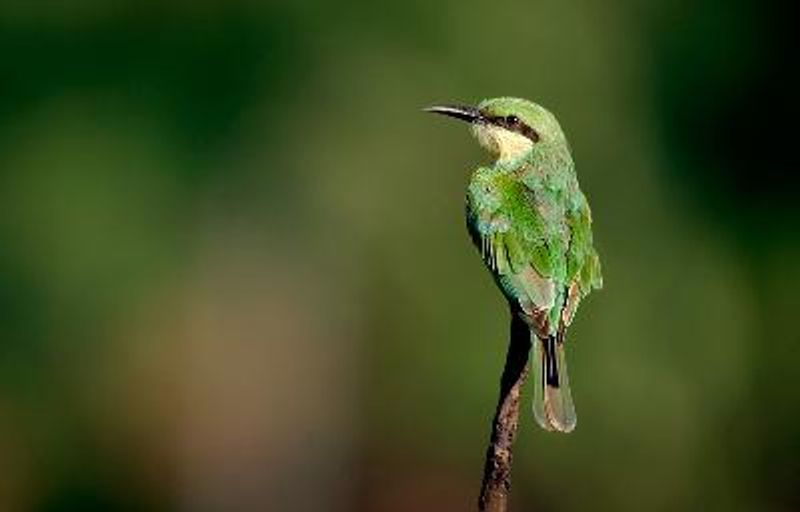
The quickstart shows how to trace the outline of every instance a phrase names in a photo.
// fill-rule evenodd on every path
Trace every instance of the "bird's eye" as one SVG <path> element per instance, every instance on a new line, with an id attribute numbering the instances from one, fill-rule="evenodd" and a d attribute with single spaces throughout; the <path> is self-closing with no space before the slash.
<path id="1" fill-rule="evenodd" d="M 519 125 L 520 121 L 518 117 L 514 115 L 510 115 L 506 117 L 506 123 L 512 126 Z"/>

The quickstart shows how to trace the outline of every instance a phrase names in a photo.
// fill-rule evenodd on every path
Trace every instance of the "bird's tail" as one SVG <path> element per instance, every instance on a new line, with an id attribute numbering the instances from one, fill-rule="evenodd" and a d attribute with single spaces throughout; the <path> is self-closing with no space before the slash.
<path id="1" fill-rule="evenodd" d="M 570 392 L 563 338 L 559 336 L 549 336 L 541 339 L 533 335 L 534 345 L 534 371 L 535 387 L 533 409 L 536 420 L 542 428 L 553 431 L 570 432 L 574 429 L 577 420 L 574 406 Z"/>

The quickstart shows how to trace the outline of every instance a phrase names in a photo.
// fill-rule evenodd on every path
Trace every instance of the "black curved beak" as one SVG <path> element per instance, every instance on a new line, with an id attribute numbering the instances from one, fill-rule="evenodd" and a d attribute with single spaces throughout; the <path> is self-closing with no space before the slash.
<path id="1" fill-rule="evenodd" d="M 433 106 L 425 108 L 424 111 L 447 116 L 471 123 L 480 122 L 484 121 L 484 117 L 481 111 L 475 107 L 470 106 L 452 105 L 442 105 L 440 106 Z"/>

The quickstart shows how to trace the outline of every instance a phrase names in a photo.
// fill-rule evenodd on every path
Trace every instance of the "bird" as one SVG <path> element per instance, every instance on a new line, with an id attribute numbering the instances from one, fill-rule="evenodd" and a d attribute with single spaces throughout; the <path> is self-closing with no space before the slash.
<path id="1" fill-rule="evenodd" d="M 512 336 L 525 336 L 533 348 L 533 364 L 535 380 L 533 411 L 537 423 L 546 430 L 568 433 L 576 427 L 577 418 L 569 384 L 565 352 L 566 334 L 580 303 L 590 292 L 603 287 L 600 259 L 593 242 L 591 210 L 586 197 L 580 189 L 569 144 L 555 116 L 539 104 L 520 98 L 501 97 L 483 100 L 475 106 L 445 104 L 428 107 L 424 111 L 454 118 L 468 123 L 474 136 L 493 159 L 491 165 L 480 165 L 472 172 L 466 194 L 466 221 L 468 233 L 500 290 L 507 300 L 511 311 Z"/>

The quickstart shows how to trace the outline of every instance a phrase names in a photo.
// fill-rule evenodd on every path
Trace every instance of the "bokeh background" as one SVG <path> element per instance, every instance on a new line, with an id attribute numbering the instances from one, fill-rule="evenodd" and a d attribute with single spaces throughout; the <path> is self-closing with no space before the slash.
<path id="1" fill-rule="evenodd" d="M 463 227 L 463 196 L 470 169 L 486 158 L 463 126 L 419 112 L 430 103 L 512 95 L 538 100 L 557 114 L 571 141 L 583 189 L 592 203 L 606 287 L 583 304 L 570 335 L 571 378 L 580 421 L 577 431 L 565 437 L 538 430 L 526 406 L 517 443 L 511 506 L 517 511 L 800 510 L 800 407 L 798 309 L 800 218 L 797 143 L 797 10 L 786 3 L 747 1 L 415 1 L 128 1 L 36 2 L 4 0 L 0 6 L 0 508 L 9 512 L 124 511 L 460 511 L 473 509 L 506 346 L 507 314 Z"/>

